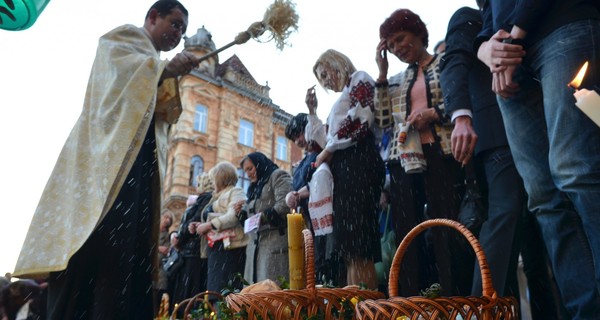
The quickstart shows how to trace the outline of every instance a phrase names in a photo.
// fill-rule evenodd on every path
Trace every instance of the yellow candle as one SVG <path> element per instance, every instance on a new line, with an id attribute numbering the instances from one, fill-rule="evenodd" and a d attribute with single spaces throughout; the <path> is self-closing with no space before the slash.
<path id="1" fill-rule="evenodd" d="M 289 275 L 290 289 L 303 289 L 305 285 L 304 284 L 304 248 L 302 231 L 304 227 L 303 215 L 293 212 L 287 215 L 288 229 L 289 268 Z"/>

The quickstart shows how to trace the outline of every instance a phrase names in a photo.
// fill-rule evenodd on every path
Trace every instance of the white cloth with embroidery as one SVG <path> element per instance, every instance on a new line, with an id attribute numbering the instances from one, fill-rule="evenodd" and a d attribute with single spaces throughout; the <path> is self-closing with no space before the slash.
<path id="1" fill-rule="evenodd" d="M 33 217 L 15 269 L 14 276 L 44 278 L 51 272 L 64 270 L 73 254 L 78 251 L 111 207 L 138 153 L 154 114 L 158 158 L 161 181 L 165 173 L 168 125 L 177 121 L 181 111 L 176 80 L 165 81 L 158 89 L 159 79 L 168 62 L 162 59 L 144 29 L 131 25 L 124 25 L 111 31 L 100 38 L 95 60 L 91 71 L 82 112 L 62 149 Z M 154 213 L 161 212 L 153 208 Z"/>
<path id="2" fill-rule="evenodd" d="M 321 236 L 333 232 L 333 207 L 332 203 L 334 183 L 333 182 L 333 176 L 327 163 L 322 163 L 313 174 L 311 179 L 308 185 L 309 189 L 309 201 L 308 205 L 309 209 L 309 213 L 315 236 Z"/>
<path id="3" fill-rule="evenodd" d="M 399 113 L 394 113 L 393 116 L 398 127 L 398 140 L 402 134 L 399 132 L 405 131 L 406 127 L 408 126 L 407 134 L 404 142 L 398 141 L 397 147 L 399 151 L 399 156 L 401 165 L 407 174 L 424 172 L 427 168 L 427 163 L 423 151 L 419 132 L 403 120 Z"/>

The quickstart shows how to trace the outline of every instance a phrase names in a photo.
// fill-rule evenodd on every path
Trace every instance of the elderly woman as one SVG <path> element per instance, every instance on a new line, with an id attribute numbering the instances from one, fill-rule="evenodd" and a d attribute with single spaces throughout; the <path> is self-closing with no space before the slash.
<path id="1" fill-rule="evenodd" d="M 209 205 L 202 212 L 202 222 L 189 225 L 190 232 L 197 233 L 205 238 L 207 246 L 202 248 L 206 253 L 208 260 L 208 276 L 207 287 L 209 291 L 219 292 L 227 285 L 229 280 L 234 280 L 234 275 L 243 273 L 246 257 L 245 249 L 248 242 L 248 237 L 244 232 L 243 227 L 238 220 L 235 205 L 246 201 L 246 197 L 242 189 L 236 186 L 238 178 L 235 166 L 228 162 L 220 162 L 209 171 L 209 175 L 215 186 L 215 190 Z M 234 287 L 241 289 L 242 285 L 239 278 L 235 278 Z"/>
<path id="2" fill-rule="evenodd" d="M 242 159 L 241 165 L 251 182 L 247 192 L 248 196 L 245 213 L 250 218 L 260 213 L 260 223 L 257 231 L 250 233 L 250 241 L 247 247 L 246 254 L 245 279 L 254 283 L 267 279 L 276 279 L 281 276 L 288 278 L 289 271 L 288 244 L 286 232 L 287 226 L 286 216 L 290 211 L 286 204 L 285 197 L 292 189 L 292 179 L 289 173 L 281 169 L 263 154 L 259 152 L 253 152 Z"/>
<path id="3" fill-rule="evenodd" d="M 460 164 L 453 159 L 450 147 L 451 123 L 444 113 L 443 97 L 439 79 L 439 63 L 442 55 L 433 55 L 427 52 L 428 32 L 420 17 L 408 9 L 398 9 L 380 25 L 380 41 L 378 45 L 376 59 L 379 69 L 375 92 L 376 124 L 382 128 L 395 127 L 388 162 L 391 179 L 390 186 L 392 217 L 398 242 L 418 223 L 426 218 L 448 218 L 456 220 L 458 213 L 460 196 L 456 187 L 462 181 Z M 460 246 L 453 241 L 454 235 L 446 235 L 447 230 L 434 230 L 425 237 L 432 252 L 428 252 L 426 244 L 417 242 L 410 248 L 403 262 L 400 290 L 402 296 L 414 295 L 434 282 L 440 282 L 446 294 L 469 294 L 471 272 L 463 266 L 470 264 L 463 262 L 462 268 L 456 268 L 452 259 L 461 259 Z M 388 65 L 387 51 L 408 65 L 407 70 L 387 79 Z M 406 141 L 403 134 L 407 135 Z"/>
<path id="4" fill-rule="evenodd" d="M 346 283 L 356 285 L 363 283 L 373 290 L 378 287 L 374 263 L 382 258 L 378 233 L 377 206 L 385 177 L 385 167 L 376 147 L 372 129 L 374 117 L 374 81 L 367 73 L 357 70 L 347 56 L 335 50 L 327 50 L 318 58 L 312 70 L 321 85 L 326 89 L 341 93 L 338 99 L 332 107 L 327 120 L 327 140 L 324 150 L 318 155 L 316 163 L 317 167 L 324 162 L 329 163 L 334 182 L 333 209 L 333 230 L 332 253 L 338 254 L 345 263 L 346 269 Z M 316 100 L 308 95 L 307 100 L 314 101 L 316 107 Z"/>

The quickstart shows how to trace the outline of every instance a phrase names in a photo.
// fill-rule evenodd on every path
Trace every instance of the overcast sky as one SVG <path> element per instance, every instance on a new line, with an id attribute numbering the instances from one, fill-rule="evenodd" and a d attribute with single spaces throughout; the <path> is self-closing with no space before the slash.
<path id="1" fill-rule="evenodd" d="M 1 179 L 0 194 L 0 275 L 13 270 L 32 215 L 63 144 L 80 113 L 91 66 L 94 58 L 98 37 L 117 26 L 126 23 L 142 26 L 146 12 L 155 0 L 100 0 L 51 0 L 34 26 L 26 30 L 17 32 L 0 30 L 0 107 L 2 123 L 0 127 L 0 145 L 3 150 L 0 160 Z M 290 114 L 305 112 L 304 98 L 307 88 L 318 83 L 312 73 L 312 66 L 319 55 L 327 49 L 335 49 L 349 56 L 357 68 L 377 77 L 375 57 L 379 25 L 397 8 L 408 8 L 420 15 L 430 32 L 430 52 L 438 40 L 443 39 L 449 18 L 459 8 L 465 6 L 476 7 L 476 0 L 413 0 L 399 1 L 381 0 L 361 1 L 327 0 L 296 0 L 296 8 L 300 17 L 299 28 L 289 40 L 292 46 L 279 51 L 273 43 L 258 43 L 253 40 L 219 53 L 221 63 L 236 53 L 259 84 L 269 84 L 272 101 Z M 222 0 L 216 1 L 180 0 L 189 10 L 188 36 L 193 36 L 202 25 L 210 32 L 217 47 L 225 45 L 253 22 L 261 20 L 265 11 L 274 0 Z M 324 119 L 337 95 L 318 89 L 318 115 Z M 407 67 L 390 55 L 390 76 Z M 183 48 L 183 41 L 179 47 L 163 56 L 167 59 Z"/>

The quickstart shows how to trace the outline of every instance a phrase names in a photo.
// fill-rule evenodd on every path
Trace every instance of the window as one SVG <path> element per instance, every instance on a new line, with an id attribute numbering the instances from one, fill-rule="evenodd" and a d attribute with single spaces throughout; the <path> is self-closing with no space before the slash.
<path id="1" fill-rule="evenodd" d="M 194 116 L 194 130 L 204 133 L 207 133 L 208 113 L 208 108 L 202 105 L 197 105 L 196 108 Z"/>
<path id="2" fill-rule="evenodd" d="M 253 138 L 254 126 L 251 122 L 241 119 L 240 122 L 239 133 L 238 142 L 241 144 L 252 147 L 253 145 Z"/>
<path id="3" fill-rule="evenodd" d="M 238 176 L 238 181 L 236 185 L 236 187 L 242 188 L 247 195 L 247 189 L 251 182 L 249 178 L 242 168 L 238 168 L 237 170 Z"/>
<path id="4" fill-rule="evenodd" d="M 200 156 L 196 155 L 194 156 L 193 156 L 191 160 L 190 173 L 190 178 L 189 185 L 193 187 L 197 188 L 198 184 L 197 178 L 204 170 L 203 166 L 204 166 L 203 160 Z"/>
<path id="5" fill-rule="evenodd" d="M 278 136 L 276 140 L 276 159 L 287 161 L 287 142 L 288 144 L 287 138 L 280 136 Z"/>

